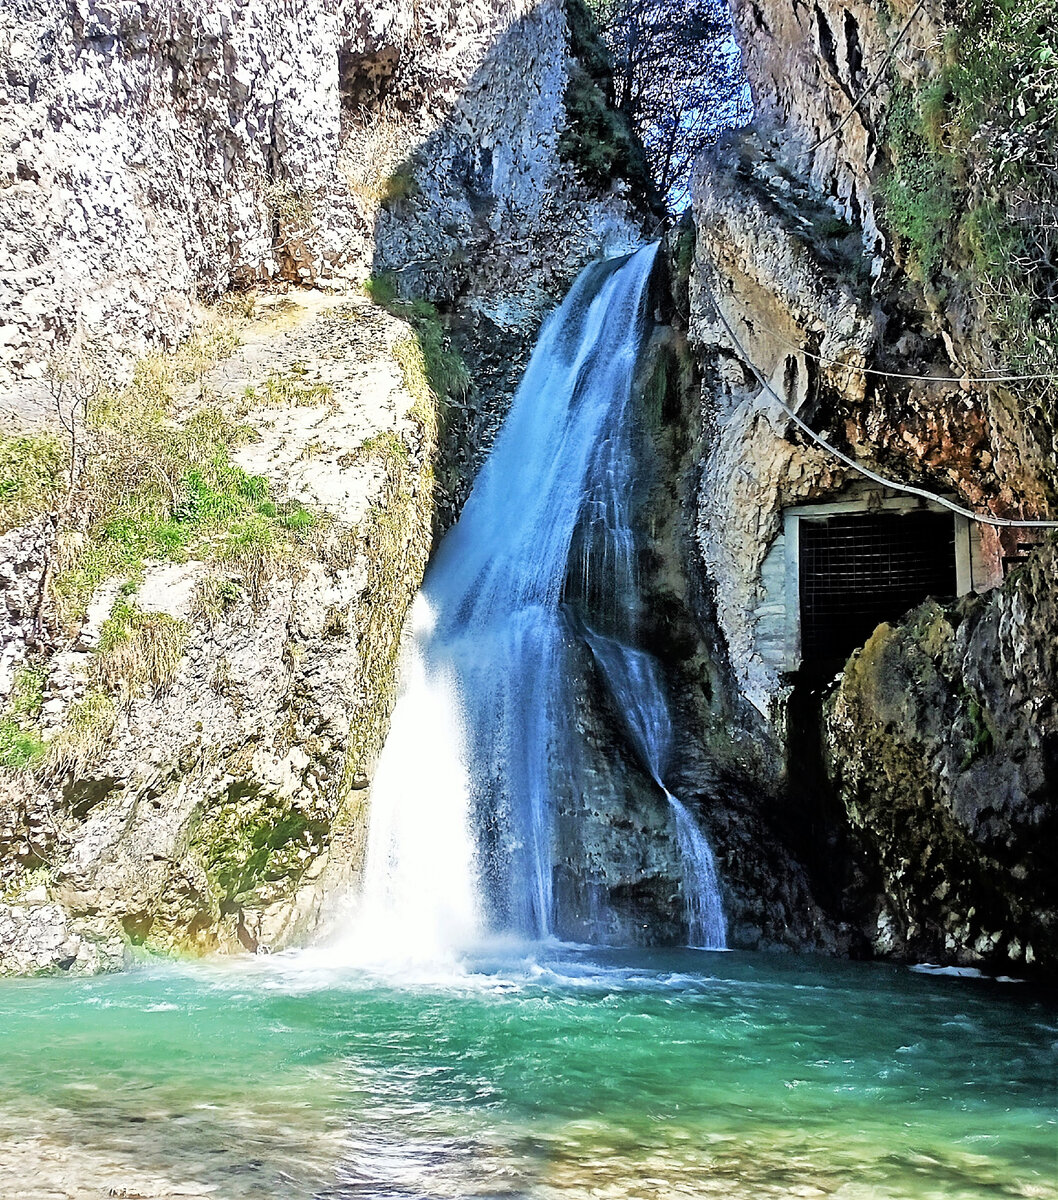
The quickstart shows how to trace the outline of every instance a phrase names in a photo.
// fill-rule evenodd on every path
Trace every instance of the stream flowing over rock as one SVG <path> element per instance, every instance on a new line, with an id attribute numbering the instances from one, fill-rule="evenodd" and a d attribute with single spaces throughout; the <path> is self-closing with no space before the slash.
<path id="1" fill-rule="evenodd" d="M 404 621 L 438 540 L 455 524 L 504 421 L 542 324 L 589 262 L 633 254 L 664 225 L 628 120 L 614 110 L 601 47 L 581 0 L 220 0 L 8 0 L 0 17 L 0 420 L 14 466 L 50 463 L 50 480 L 0 527 L 0 974 L 120 970 L 133 944 L 158 952 L 270 951 L 318 938 L 361 884 L 374 770 L 389 727 Z M 949 211 L 947 243 L 920 244 L 892 200 L 909 160 L 938 152 L 928 104 L 945 102 L 952 7 L 941 0 L 731 0 L 733 24 L 755 105 L 753 125 L 728 134 L 696 165 L 688 210 L 661 240 L 622 434 L 636 456 L 622 503 L 635 538 L 636 646 L 667 715 L 665 778 L 637 747 L 615 665 L 593 624 L 605 600 L 566 581 L 554 636 L 577 681 L 562 693 L 576 754 L 533 867 L 542 909 L 518 928 L 607 941 L 671 944 L 687 932 L 686 885 L 672 814 L 711 848 L 729 945 L 943 961 L 1015 974 L 1053 974 L 1058 961 L 1054 699 L 1058 634 L 1053 545 L 1045 531 L 968 522 L 943 503 L 994 519 L 1047 519 L 1058 487 L 1053 388 L 1005 379 L 1016 356 L 979 276 L 980 234 Z M 889 555 L 920 572 L 903 600 L 815 609 L 811 531 L 865 545 L 861 593 L 872 596 Z M 169 455 L 202 451 L 196 465 L 168 476 L 134 440 L 140 419 Z M 111 451 L 115 480 L 146 489 L 155 507 L 115 511 L 99 457 Z M 1023 225 L 1058 209 L 1035 192 L 1018 199 Z M 603 140 L 609 179 L 582 161 Z M 820 439 L 896 486 L 865 478 Z"/>

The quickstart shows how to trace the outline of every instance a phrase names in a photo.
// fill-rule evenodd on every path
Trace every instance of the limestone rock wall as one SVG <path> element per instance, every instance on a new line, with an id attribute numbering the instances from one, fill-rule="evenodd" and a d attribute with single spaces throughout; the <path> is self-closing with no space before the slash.
<path id="1" fill-rule="evenodd" d="M 733 725 L 764 752 L 743 774 L 772 797 L 762 811 L 789 825 L 787 845 L 796 854 L 797 824 L 815 830 L 818 893 L 828 890 L 833 915 L 859 929 L 875 952 L 1025 968 L 1025 941 L 1050 939 L 1030 910 L 1046 890 L 1046 872 L 1031 849 L 1034 829 L 1050 828 L 1055 802 L 1044 741 L 1000 694 L 1028 688 L 1047 706 L 1054 682 L 1040 665 L 1056 635 L 1046 588 L 1013 581 L 966 611 L 923 609 L 897 629 L 880 631 L 842 677 L 828 717 L 827 760 L 809 779 L 802 765 L 816 756 L 822 731 L 804 729 L 806 683 L 791 672 L 780 642 L 785 607 L 799 602 L 783 578 L 781 543 L 784 509 L 859 495 L 863 479 L 800 432 L 758 379 L 826 439 L 869 468 L 987 515 L 1047 517 L 1054 460 L 1030 399 L 967 379 L 995 358 L 985 313 L 946 275 L 949 295 L 912 277 L 904 249 L 890 238 L 881 189 L 891 151 L 887 128 L 895 93 L 916 94 L 940 77 L 950 10 L 939 2 L 795 4 L 789 0 L 734 0 L 735 27 L 756 104 L 755 122 L 702 162 L 693 189 L 692 222 L 673 244 L 696 375 L 697 492 L 685 519 L 696 535 L 686 568 L 704 574 L 703 621 L 714 615 L 731 695 Z M 1038 535 L 980 527 L 975 533 L 978 590 L 1003 584 L 1002 560 Z M 991 785 L 1006 797 L 994 812 L 982 799 Z M 811 706 L 828 685 L 814 681 Z M 894 40 L 910 18 L 896 54 Z"/>
<path id="2" fill-rule="evenodd" d="M 0 368 L 10 384 L 6 411 L 23 416 L 43 404 L 39 380 L 52 353 L 73 337 L 102 338 L 126 349 L 176 341 L 189 328 L 195 296 L 276 278 L 310 283 L 342 272 L 361 279 L 374 268 L 416 271 L 414 294 L 452 295 L 466 290 L 472 277 L 502 306 L 496 272 L 515 290 L 536 295 L 536 321 L 549 304 L 548 292 L 604 247 L 634 239 L 635 212 L 618 196 L 603 199 L 580 187 L 558 153 L 568 66 L 568 36 L 564 8 L 558 0 L 476 0 L 469 4 L 328 0 L 150 3 L 19 0 L 0 13 L 0 144 Z M 546 227 L 555 246 L 533 244 Z"/>
<path id="3" fill-rule="evenodd" d="M 91 969 L 120 965 L 128 941 L 156 951 L 272 949 L 305 939 L 320 924 L 324 894 L 348 894 L 362 862 L 370 767 L 388 718 L 402 617 L 421 580 L 433 534 L 433 475 L 437 442 L 419 396 L 409 391 L 400 357 L 415 341 L 408 325 L 356 295 L 285 306 L 280 329 L 267 316 L 244 330 L 243 346 L 186 391 L 185 421 L 197 410 L 200 387 L 253 434 L 230 452 L 237 467 L 268 484 L 275 505 L 298 505 L 313 516 L 313 535 L 276 562 L 250 556 L 224 565 L 195 555 L 151 562 L 101 584 L 73 631 L 54 621 L 54 597 L 42 587 L 46 562 L 56 563 L 54 528 L 47 519 L 7 536 L 4 583 L 7 611 L 0 704 L 8 712 L 16 669 L 30 667 L 41 682 L 31 715 L 34 735 L 46 746 L 43 759 L 0 771 L 0 893 L 8 904 L 0 918 L 0 970 Z M 107 625 L 122 603 L 180 633 L 168 677 L 136 683 L 100 675 Z M 287 399 L 262 385 L 269 379 L 295 378 L 300 389 Z"/>
<path id="4" fill-rule="evenodd" d="M 895 60 L 895 70 L 902 78 L 921 79 L 933 71 L 941 46 L 945 12 L 941 3 L 916 4 L 915 0 L 854 0 L 850 3 L 824 0 L 811 5 L 768 0 L 736 0 L 732 5 L 736 34 L 753 92 L 757 128 L 780 169 L 811 184 L 818 194 L 832 198 L 836 209 L 862 232 L 863 245 L 881 269 L 887 240 L 878 223 L 872 177 L 879 151 L 880 133 L 891 98 L 891 74 L 883 69 L 897 33 L 911 21 Z"/>

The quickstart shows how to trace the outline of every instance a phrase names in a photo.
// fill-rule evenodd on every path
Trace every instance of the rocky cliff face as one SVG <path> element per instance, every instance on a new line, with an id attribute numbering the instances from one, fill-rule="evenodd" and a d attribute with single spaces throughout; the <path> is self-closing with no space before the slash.
<path id="1" fill-rule="evenodd" d="M 220 503 L 231 506 L 240 488 L 254 492 L 256 510 L 230 524 L 222 518 L 204 539 L 116 570 L 87 592 L 83 616 L 62 611 L 63 590 L 91 563 L 76 542 L 69 514 L 41 520 L 6 534 L 5 767 L 0 789 L 0 873 L 11 929 L 51 929 L 32 961 L 34 968 L 94 969 L 122 961 L 112 948 L 130 940 L 156 950 L 272 948 L 306 936 L 318 922 L 325 884 L 347 883 L 361 862 L 366 775 L 386 725 L 396 647 L 404 612 L 421 578 L 432 537 L 436 427 L 406 367 L 415 341 L 409 326 L 358 297 L 311 304 L 286 304 L 281 331 L 267 316 L 243 328 L 243 346 L 176 394 L 170 417 L 179 437 L 229 416 L 246 432 L 229 451 L 236 490 Z M 0 970 L 25 967 L 29 933 L 0 943 Z M 88 531 L 89 555 L 113 545 L 113 519 Z M 179 487 L 187 506 L 202 486 L 192 472 Z M 20 763 L 10 740 L 21 735 L 36 743 Z M 202 391 L 214 397 L 212 409 L 197 407 Z M 178 511 L 171 528 L 194 519 Z"/>
<path id="2" fill-rule="evenodd" d="M 577 65 L 585 51 L 562 3 L 266 3 L 149 5 L 20 3 L 0 16 L 0 105 L 4 411 L 12 438 L 2 449 L 12 473 L 1 579 L 7 614 L 0 660 L 0 890 L 0 971 L 104 969 L 121 963 L 129 941 L 157 949 L 272 949 L 306 937 L 320 920 L 322 895 L 355 876 L 362 852 L 371 768 L 388 720 L 401 625 L 436 531 L 453 519 L 543 317 L 585 261 L 636 243 L 641 216 L 620 168 L 608 186 L 583 182 L 575 151 L 586 91 L 600 86 Z M 169 358 L 143 351 L 176 346 L 201 318 L 198 301 L 226 296 L 229 317 Z M 50 434 L 20 435 L 55 419 L 56 403 L 74 431 L 76 469 L 68 492 L 61 483 L 68 450 Z M 266 290 L 253 319 L 229 295 Z M 470 379 L 451 342 L 466 348 Z"/>
<path id="3" fill-rule="evenodd" d="M 818 847 L 812 887 L 880 953 L 928 955 L 1022 970 L 1025 940 L 1053 963 L 1055 941 L 1029 912 L 1047 891 L 1046 870 L 1026 846 L 1053 817 L 1055 799 L 1040 738 L 1000 693 L 1051 695 L 1047 648 L 1055 633 L 1046 588 L 1012 580 L 991 599 L 961 609 L 926 607 L 895 629 L 881 629 L 840 677 L 823 734 L 820 703 L 829 681 L 799 671 L 797 566 L 786 514 L 823 502 L 874 510 L 899 501 L 900 490 L 872 484 L 795 427 L 782 404 L 854 460 L 901 484 L 917 486 L 986 515 L 1046 517 L 1055 460 L 1032 382 L 999 386 L 973 382 L 977 375 L 1042 369 L 1019 358 L 1014 338 L 1001 347 L 984 294 L 996 291 L 1004 264 L 969 255 L 972 232 L 952 203 L 961 185 L 949 173 L 952 158 L 978 163 L 980 184 L 962 203 L 999 212 L 994 170 L 982 140 L 960 141 L 972 111 L 972 84 L 957 74 L 948 55 L 955 27 L 984 44 L 1000 35 L 937 3 L 803 5 L 782 0 L 745 0 L 732 7 L 757 110 L 755 124 L 703 163 L 693 191 L 693 230 L 680 245 L 689 271 L 687 322 L 700 403 L 698 496 L 691 509 L 698 545 L 688 560 L 704 567 L 730 676 L 727 687 L 748 706 L 732 708 L 735 728 L 765 748 L 752 776 L 805 832 L 788 838 L 802 853 Z M 1040 535 L 970 525 L 968 589 L 984 592 L 1003 583 L 1003 561 L 1023 556 Z M 983 798 L 990 785 L 1006 797 L 992 808 Z"/>
<path id="4" fill-rule="evenodd" d="M 512 290 L 538 316 L 579 265 L 605 248 L 633 240 L 634 213 L 618 192 L 606 197 L 581 186 L 560 155 L 559 137 L 573 119 L 564 104 L 573 62 L 563 4 L 480 0 L 470 4 L 304 0 L 298 3 L 152 4 L 85 1 L 72 6 L 29 1 L 7 6 L 0 20 L 0 81 L 6 100 L 0 120 L 3 293 L 3 367 L 7 381 L 39 379 L 51 352 L 78 334 L 135 350 L 179 340 L 191 324 L 193 299 L 262 280 L 313 281 L 386 269 L 409 272 L 410 294 L 452 297 L 470 288 L 490 297 L 494 317 L 504 324 Z M 9 394 L 8 407 L 22 409 L 42 395 L 25 384 Z"/>
<path id="5" fill-rule="evenodd" d="M 875 945 L 881 952 L 986 965 L 999 971 L 1052 964 L 1058 916 L 1052 849 L 1058 841 L 1056 698 L 1057 694 L 1055 548 L 1053 542 L 1013 574 L 1003 589 L 953 605 L 926 604 L 897 626 L 882 625 L 849 663 L 826 707 L 825 736 L 830 773 L 854 828 L 882 869 L 884 899 L 876 918 Z"/>

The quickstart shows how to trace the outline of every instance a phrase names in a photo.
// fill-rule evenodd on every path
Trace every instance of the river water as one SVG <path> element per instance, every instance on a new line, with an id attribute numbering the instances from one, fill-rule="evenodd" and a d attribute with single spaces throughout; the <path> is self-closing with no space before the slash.
<path id="1" fill-rule="evenodd" d="M 924 976 L 905 969 L 801 957 L 679 951 L 662 955 L 506 945 L 434 976 L 387 978 L 331 967 L 321 953 L 222 964 L 166 964 L 107 979 L 5 981 L 0 995 L 0 1197 L 207 1196 L 220 1200 L 305 1197 L 364 1200 L 438 1198 L 840 1197 L 855 1200 L 1058 1196 L 1058 1009 L 1021 985 Z"/>

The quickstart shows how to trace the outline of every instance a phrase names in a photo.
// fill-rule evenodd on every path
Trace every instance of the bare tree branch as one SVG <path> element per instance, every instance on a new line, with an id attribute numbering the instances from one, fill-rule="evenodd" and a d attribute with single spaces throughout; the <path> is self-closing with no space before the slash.
<path id="1" fill-rule="evenodd" d="M 615 99 L 640 134 L 656 186 L 672 206 L 679 207 L 695 159 L 726 129 L 746 123 L 750 114 L 749 98 L 725 0 L 588 0 L 614 62 Z"/>

